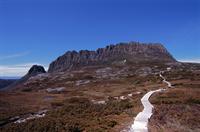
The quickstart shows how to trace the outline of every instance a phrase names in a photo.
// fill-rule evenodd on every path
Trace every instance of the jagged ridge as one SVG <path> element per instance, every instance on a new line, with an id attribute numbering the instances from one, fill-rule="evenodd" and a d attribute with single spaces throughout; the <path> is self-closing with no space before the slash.
<path id="1" fill-rule="evenodd" d="M 137 62 L 148 61 L 170 62 L 174 62 L 176 61 L 170 54 L 162 44 L 156 43 L 150 43 L 148 44 L 136 42 L 131 42 L 127 43 L 118 43 L 120 44 L 106 46 L 105 48 L 100 48 L 95 51 L 82 50 L 78 52 L 74 51 L 69 51 L 67 52 L 63 55 L 59 57 L 49 65 L 49 72 L 53 72 L 64 71 L 73 69 L 84 66 L 98 65 L 111 64 L 116 61 L 121 61 L 125 59 L 130 62 L 139 63 Z"/>

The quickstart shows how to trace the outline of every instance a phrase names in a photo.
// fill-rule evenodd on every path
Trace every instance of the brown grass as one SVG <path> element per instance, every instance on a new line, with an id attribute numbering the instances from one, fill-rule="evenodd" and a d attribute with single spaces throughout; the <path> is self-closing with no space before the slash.
<path id="1" fill-rule="evenodd" d="M 16 130 L 21 132 L 24 131 L 48 131 L 48 130 L 61 132 L 62 131 L 74 131 L 72 132 L 85 130 L 88 131 L 106 131 L 114 127 L 118 124 L 118 120 L 113 117 L 119 116 L 120 117 L 122 113 L 127 115 L 129 114 L 125 111 L 132 108 L 133 107 L 132 103 L 128 100 L 120 101 L 108 101 L 107 104 L 103 105 L 99 104 L 94 104 L 90 103 L 90 101 L 85 98 L 72 98 L 64 101 L 64 105 L 62 108 L 49 112 L 47 117 L 41 119 L 30 121 L 29 122 L 17 125 L 18 124 L 11 124 L 1 129 L 3 131 L 16 131 Z"/>
<path id="2" fill-rule="evenodd" d="M 192 88 L 185 88 L 181 87 L 183 88 L 177 88 L 171 89 L 168 91 L 164 93 L 160 94 L 158 94 L 151 99 L 151 101 L 154 105 L 155 106 L 154 113 L 150 121 L 150 130 L 153 131 L 178 131 L 182 132 L 195 131 L 199 131 L 200 129 L 200 123 L 199 125 L 200 119 L 200 112 L 199 114 L 200 108 L 200 98 L 199 93 L 200 95 L 200 89 Z"/>

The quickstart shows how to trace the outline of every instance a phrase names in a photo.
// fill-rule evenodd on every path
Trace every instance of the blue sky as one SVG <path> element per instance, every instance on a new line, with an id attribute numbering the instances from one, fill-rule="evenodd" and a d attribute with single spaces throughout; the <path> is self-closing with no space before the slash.
<path id="1" fill-rule="evenodd" d="M 50 62 L 68 50 L 74 50 L 87 49 L 91 50 L 111 44 L 122 42 L 136 41 L 143 42 L 158 42 L 163 43 L 176 59 L 187 61 L 200 61 L 200 0 L 0 0 L 0 76 L 11 76 L 22 75 L 29 69 L 32 64 L 41 64 L 47 67 Z"/>

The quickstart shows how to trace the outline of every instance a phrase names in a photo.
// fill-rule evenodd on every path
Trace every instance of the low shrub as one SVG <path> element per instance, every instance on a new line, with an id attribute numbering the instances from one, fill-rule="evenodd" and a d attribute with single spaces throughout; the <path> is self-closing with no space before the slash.
<path id="1" fill-rule="evenodd" d="M 188 98 L 186 102 L 189 104 L 200 104 L 200 100 L 198 99 L 193 98 L 189 98 L 189 100 Z"/>
<path id="2" fill-rule="evenodd" d="M 114 100 L 107 101 L 106 104 L 94 104 L 87 99 L 85 98 L 73 98 L 66 100 L 63 102 L 53 102 L 52 105 L 55 106 L 63 106 L 58 109 L 53 110 L 48 112 L 47 116 L 43 118 L 38 119 L 34 120 L 30 120 L 29 122 L 20 124 L 13 124 L 1 129 L 1 131 L 9 132 L 16 131 L 22 132 L 31 131 L 46 132 L 50 131 L 59 132 L 63 131 L 70 132 L 77 132 L 94 130 L 97 131 L 106 131 L 113 127 L 117 126 L 117 121 L 111 119 L 110 117 L 116 115 L 118 115 L 124 112 L 128 109 L 132 107 L 133 107 L 129 100 L 118 101 Z"/>

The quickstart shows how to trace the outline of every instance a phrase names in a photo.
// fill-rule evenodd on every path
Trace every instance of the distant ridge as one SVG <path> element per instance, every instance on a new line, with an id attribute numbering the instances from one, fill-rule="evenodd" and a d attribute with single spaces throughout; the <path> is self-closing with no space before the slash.
<path id="1" fill-rule="evenodd" d="M 12 79 L 16 79 L 16 80 L 21 78 L 21 76 L 0 76 L 0 79 L 6 79 L 7 80 Z"/>
<path id="2" fill-rule="evenodd" d="M 81 67 L 85 66 L 102 65 L 110 65 L 118 61 L 122 61 L 125 60 L 128 62 L 134 63 L 147 62 L 160 62 L 164 63 L 169 62 L 176 62 L 176 61 L 163 45 L 158 43 L 144 43 L 134 42 L 131 42 L 127 43 L 118 43 L 120 44 L 106 46 L 105 48 L 100 48 L 95 51 L 82 50 L 78 52 L 74 51 L 69 51 L 67 52 L 63 55 L 59 57 L 54 61 L 50 64 L 48 72 L 52 72 L 67 71 Z"/>
<path id="3" fill-rule="evenodd" d="M 18 80 L 16 79 L 0 79 L 0 89 L 2 89 L 12 84 Z"/>

